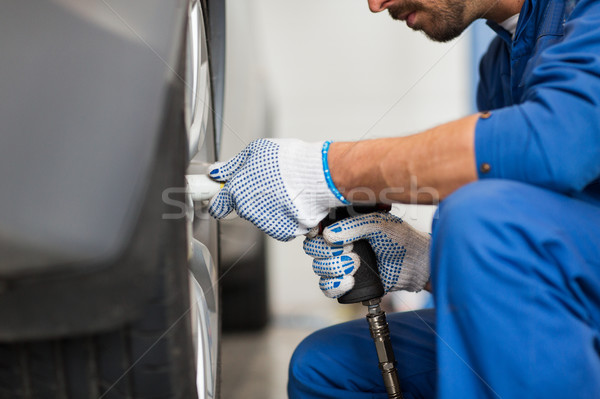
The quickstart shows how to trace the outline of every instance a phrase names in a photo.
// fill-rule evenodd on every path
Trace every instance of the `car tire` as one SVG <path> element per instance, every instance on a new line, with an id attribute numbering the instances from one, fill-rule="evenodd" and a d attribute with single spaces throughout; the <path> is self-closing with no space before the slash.
<path id="1" fill-rule="evenodd" d="M 156 251 L 159 258 L 157 271 L 154 275 L 152 297 L 147 302 L 140 318 L 112 331 L 73 337 L 62 337 L 54 339 L 0 344 L 0 398 L 22 399 L 39 398 L 197 398 L 194 341 L 191 333 L 189 275 L 187 256 L 186 218 L 161 221 L 158 233 L 160 246 Z M 183 186 L 183 178 L 185 171 L 185 157 L 180 157 L 185 148 L 185 136 L 176 130 L 173 135 L 164 134 L 165 140 L 159 148 L 166 149 L 159 157 L 153 180 L 159 180 L 158 186 Z M 165 176 L 160 171 L 163 165 L 171 165 L 171 177 Z"/>
<path id="2" fill-rule="evenodd" d="M 196 394 L 193 340 L 190 331 L 188 273 L 172 250 L 166 251 L 161 272 L 158 276 L 154 297 L 147 305 L 143 318 L 114 331 L 85 336 L 0 345 L 0 397 L 17 399 L 46 398 L 196 398 Z M 179 249 L 185 254 L 185 241 L 181 241 Z"/>
<path id="3" fill-rule="evenodd" d="M 0 345 L 0 399 L 25 399 L 134 398 L 138 399 L 165 398 L 218 398 L 218 376 L 219 350 L 211 352 L 210 389 L 203 392 L 198 382 L 205 377 L 198 362 L 202 337 L 194 334 L 191 302 L 203 301 L 189 288 L 193 283 L 191 263 L 188 259 L 190 245 L 189 222 L 185 217 L 165 219 L 164 215 L 175 211 L 171 205 L 187 203 L 183 191 L 188 160 L 188 150 L 184 112 L 184 84 L 181 78 L 169 80 L 158 139 L 151 137 L 156 149 L 151 173 L 138 184 L 147 184 L 145 195 L 138 209 L 131 210 L 139 218 L 124 251 L 103 263 L 78 270 L 37 276 L 21 276 L 0 285 L 3 300 L 10 296 L 10 303 L 20 303 L 13 298 L 22 299 L 21 305 L 10 313 L 16 321 L 32 316 L 19 309 L 32 309 L 38 312 L 41 325 L 61 324 L 55 328 L 39 329 L 36 323 L 24 323 L 24 327 L 7 324 Z M 219 287 L 212 282 L 215 321 L 209 335 L 218 348 L 219 342 Z M 177 53 L 181 58 L 174 67 L 177 77 L 185 76 L 185 44 L 182 39 Z M 216 234 L 209 248 L 213 259 L 218 259 L 218 245 Z M 115 310 L 119 310 L 113 318 L 106 317 L 108 312 L 95 312 L 91 309 Z M 177 188 L 176 193 L 166 202 L 163 196 L 169 188 Z M 44 298 L 53 298 L 52 293 L 62 294 L 60 300 L 43 303 Z M 214 137 L 209 141 L 211 160 L 214 160 Z M 117 284 L 125 293 L 115 294 Z M 111 319 L 96 324 L 93 319 Z M 215 127 L 213 110 L 210 123 Z M 36 295 L 20 295 L 22 291 Z M 51 306 L 56 302 L 62 306 Z"/>
<path id="4" fill-rule="evenodd" d="M 188 225 L 185 217 L 166 219 L 160 216 L 173 210 L 160 198 L 165 189 L 172 187 L 185 187 L 186 154 L 187 142 L 183 120 L 183 86 L 178 82 L 165 113 L 165 120 L 145 203 L 141 210 L 139 226 L 129 244 L 130 248 L 143 249 L 155 259 L 155 268 L 148 280 L 152 286 L 151 293 L 138 316 L 112 330 L 72 335 L 67 334 L 24 341 L 17 339 L 0 343 L 0 399 L 69 399 L 92 398 L 96 399 L 127 398 L 145 399 L 158 398 L 198 398 L 196 356 L 190 308 L 190 273 L 188 261 Z M 175 198 L 178 203 L 185 204 L 184 193 Z"/>

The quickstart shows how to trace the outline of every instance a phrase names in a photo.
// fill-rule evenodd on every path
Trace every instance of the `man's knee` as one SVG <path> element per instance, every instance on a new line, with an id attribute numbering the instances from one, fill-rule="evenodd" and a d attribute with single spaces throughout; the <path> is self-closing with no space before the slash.
<path id="1" fill-rule="evenodd" d="M 303 380 L 309 378 L 311 374 L 315 371 L 315 367 L 319 367 L 321 362 L 317 358 L 317 354 L 320 353 L 323 347 L 321 331 L 317 331 L 304 339 L 296 348 L 290 361 L 289 370 L 289 376 L 290 380 Z"/>
<path id="2" fill-rule="evenodd" d="M 349 362 L 347 358 L 351 356 L 353 346 L 348 337 L 349 332 L 365 328 L 355 321 L 333 326 L 314 332 L 303 340 L 295 350 L 290 362 L 289 371 L 289 385 L 295 389 L 313 389 L 317 388 L 324 389 L 329 386 L 330 373 L 341 373 L 345 378 L 347 375 L 346 368 Z M 330 388 L 339 388 L 331 386 Z"/>
<path id="3" fill-rule="evenodd" d="M 288 395 L 292 398 L 350 398 L 355 399 L 387 397 L 380 373 L 377 367 L 378 360 L 368 326 L 364 318 L 322 329 L 312 334 L 299 344 L 292 357 L 289 370 Z M 397 366 L 406 398 L 429 398 L 434 396 L 436 371 L 435 352 L 435 312 L 431 309 L 421 311 L 389 314 L 388 321 L 393 334 L 391 338 L 396 356 L 404 360 Z"/>
<path id="4" fill-rule="evenodd" d="M 296 349 L 290 362 L 288 388 L 288 394 L 290 398 L 337 398 L 342 397 L 363 398 L 361 381 L 365 359 L 364 352 L 372 352 L 372 345 L 368 345 L 370 339 L 367 326 L 363 319 L 329 327 L 315 332 L 303 340 Z M 376 365 L 376 357 L 370 362 Z"/>

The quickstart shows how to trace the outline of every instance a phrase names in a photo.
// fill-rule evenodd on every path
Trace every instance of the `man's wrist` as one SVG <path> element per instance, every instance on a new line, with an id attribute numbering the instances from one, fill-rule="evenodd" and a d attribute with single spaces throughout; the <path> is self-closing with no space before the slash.
<path id="1" fill-rule="evenodd" d="M 432 287 L 431 280 L 428 280 L 424 287 L 422 288 L 425 290 L 429 292 L 429 293 L 433 293 L 433 289 Z"/>

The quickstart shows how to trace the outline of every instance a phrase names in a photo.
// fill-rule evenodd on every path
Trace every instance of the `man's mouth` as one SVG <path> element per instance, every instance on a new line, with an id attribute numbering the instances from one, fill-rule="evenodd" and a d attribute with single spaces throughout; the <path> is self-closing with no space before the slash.
<path id="1" fill-rule="evenodd" d="M 407 11 L 395 10 L 390 9 L 389 11 L 392 18 L 401 21 L 406 21 L 406 23 L 409 28 L 413 28 L 415 25 L 416 20 L 416 16 L 418 12 L 419 11 L 415 9 Z"/>
<path id="2" fill-rule="evenodd" d="M 403 21 L 406 21 L 408 16 L 413 12 L 408 11 L 410 12 L 406 12 L 396 17 L 396 19 Z"/>
<path id="3" fill-rule="evenodd" d="M 417 11 L 416 13 L 416 11 L 410 13 L 405 17 L 406 23 L 409 28 L 413 28 L 415 24 Z"/>

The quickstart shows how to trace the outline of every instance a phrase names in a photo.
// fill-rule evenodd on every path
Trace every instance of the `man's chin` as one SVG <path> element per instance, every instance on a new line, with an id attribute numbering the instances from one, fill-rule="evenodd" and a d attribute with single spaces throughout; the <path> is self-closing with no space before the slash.
<path id="1" fill-rule="evenodd" d="M 418 25 L 413 27 L 413 30 L 423 32 L 426 37 L 431 40 L 437 42 L 442 42 L 440 43 L 448 42 L 456 38 L 461 34 L 463 30 L 453 29 L 455 30 L 449 29 L 444 30 L 436 29 L 429 29 L 420 25 Z"/>

